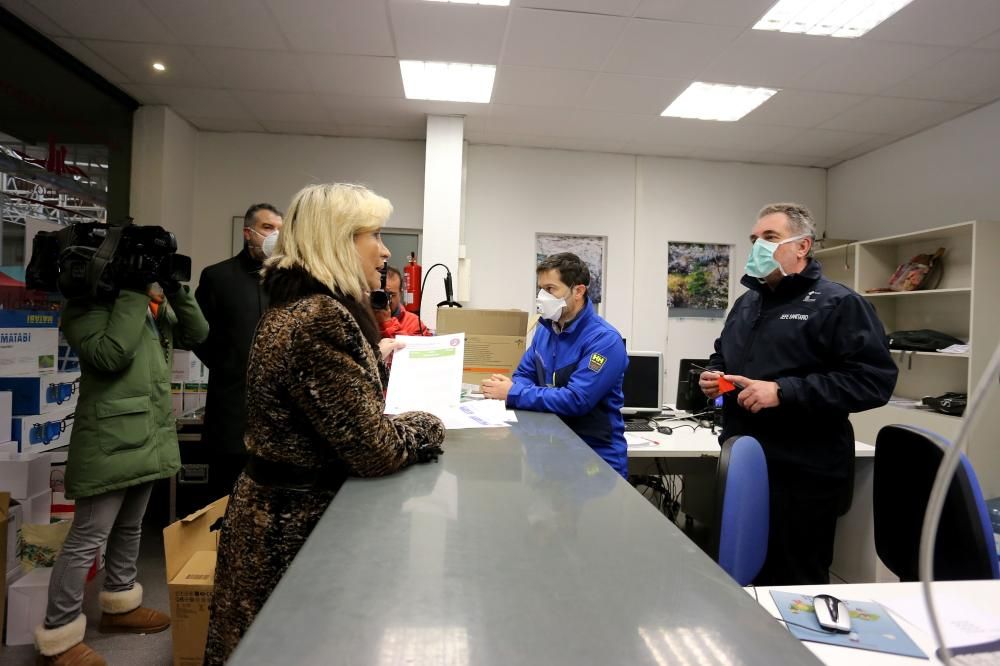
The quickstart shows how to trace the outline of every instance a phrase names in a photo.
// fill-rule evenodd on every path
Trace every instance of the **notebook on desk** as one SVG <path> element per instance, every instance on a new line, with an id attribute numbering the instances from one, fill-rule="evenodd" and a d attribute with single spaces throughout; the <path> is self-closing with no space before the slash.
<path id="1" fill-rule="evenodd" d="M 844 600 L 848 607 L 851 620 L 851 632 L 847 634 L 831 632 L 821 628 L 817 620 L 812 596 L 772 590 L 770 593 L 789 631 L 800 640 L 927 659 L 928 658 L 881 605 L 873 602 Z"/>

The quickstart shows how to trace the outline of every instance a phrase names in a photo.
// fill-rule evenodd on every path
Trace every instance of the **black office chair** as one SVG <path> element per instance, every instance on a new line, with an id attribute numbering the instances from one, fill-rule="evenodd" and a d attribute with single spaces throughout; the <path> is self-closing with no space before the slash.
<path id="1" fill-rule="evenodd" d="M 728 439 L 721 447 L 716 479 L 716 508 L 710 553 L 723 569 L 742 586 L 750 584 L 760 571 L 766 558 L 769 532 L 769 486 L 766 460 L 761 446 L 755 438 L 748 436 L 735 436 Z"/>
<path id="2" fill-rule="evenodd" d="M 904 582 L 919 580 L 918 557 L 921 532 L 931 489 L 945 452 L 952 443 L 933 432 L 905 425 L 888 425 L 879 431 L 876 442 L 873 495 L 874 505 L 874 526 L 876 550 L 883 563 Z M 934 559 L 934 580 L 1000 579 L 1000 569 L 989 516 L 975 472 L 964 455 L 949 488 L 938 529 Z"/>

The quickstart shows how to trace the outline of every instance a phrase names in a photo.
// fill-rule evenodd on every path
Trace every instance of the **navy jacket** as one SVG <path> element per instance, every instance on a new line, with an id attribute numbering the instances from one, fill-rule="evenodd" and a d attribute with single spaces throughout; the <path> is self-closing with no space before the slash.
<path id="1" fill-rule="evenodd" d="M 871 304 L 853 290 L 823 277 L 820 263 L 812 259 L 802 272 L 784 277 L 775 290 L 746 275 L 741 283 L 751 289 L 737 300 L 729 314 L 708 367 L 754 379 L 776 381 L 782 390 L 781 405 L 753 414 L 737 405 L 737 390 L 725 395 L 721 442 L 733 435 L 752 435 L 761 442 L 774 475 L 803 473 L 842 478 L 851 472 L 854 454 L 854 433 L 847 414 L 882 406 L 890 399 L 899 372 L 890 354 L 885 331 Z"/>
<path id="2" fill-rule="evenodd" d="M 513 408 L 554 413 L 623 477 L 627 477 L 627 450 L 624 435 L 624 422 L 620 411 L 623 404 L 622 382 L 629 361 L 620 332 L 599 316 L 588 301 L 579 315 L 560 333 L 554 333 L 551 320 L 540 320 L 530 347 L 525 353 L 513 377 L 513 385 L 507 397 L 507 405 Z"/>
<path id="3" fill-rule="evenodd" d="M 217 452 L 233 455 L 245 455 L 246 451 L 243 440 L 246 421 L 246 375 L 250 349 L 257 325 L 268 305 L 268 298 L 260 284 L 261 263 L 252 258 L 246 248 L 234 257 L 203 269 L 195 296 L 209 324 L 208 340 L 195 349 L 195 353 L 209 369 L 209 382 L 203 434 L 203 440 Z"/>

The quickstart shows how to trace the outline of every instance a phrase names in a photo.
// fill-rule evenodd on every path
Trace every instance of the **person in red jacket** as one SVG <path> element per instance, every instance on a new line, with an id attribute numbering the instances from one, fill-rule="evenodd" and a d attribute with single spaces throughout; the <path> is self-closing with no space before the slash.
<path id="1" fill-rule="evenodd" d="M 430 336 L 434 333 L 419 319 L 417 315 L 406 310 L 401 304 L 401 295 L 402 277 L 400 271 L 392 267 L 387 267 L 386 290 L 390 296 L 389 310 L 375 310 L 376 317 L 379 323 L 382 338 L 394 338 L 398 335 L 423 336 Z"/>

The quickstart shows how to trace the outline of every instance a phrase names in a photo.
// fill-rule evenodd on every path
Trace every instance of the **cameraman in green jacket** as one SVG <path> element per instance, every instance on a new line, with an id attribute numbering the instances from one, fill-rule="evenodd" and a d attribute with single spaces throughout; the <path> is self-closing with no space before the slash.
<path id="1" fill-rule="evenodd" d="M 153 284 L 150 289 L 122 289 L 114 299 L 70 299 L 62 315 L 61 327 L 69 344 L 79 354 L 81 369 L 80 392 L 69 449 L 65 483 L 67 496 L 76 500 L 74 521 L 52 572 L 45 623 L 36 629 L 36 645 L 41 656 L 38 663 L 79 666 L 102 665 L 107 662 L 83 643 L 86 623 L 82 608 L 86 575 L 101 546 L 107 543 L 106 576 L 100 598 L 102 614 L 99 630 L 111 633 L 151 633 L 168 629 L 171 620 L 165 613 L 142 607 L 142 587 L 136 581 L 142 519 L 155 481 L 178 473 L 180 462 L 170 387 L 173 348 L 190 349 L 206 339 L 209 327 L 188 287 L 174 283 L 165 285 L 165 295 Z"/>

